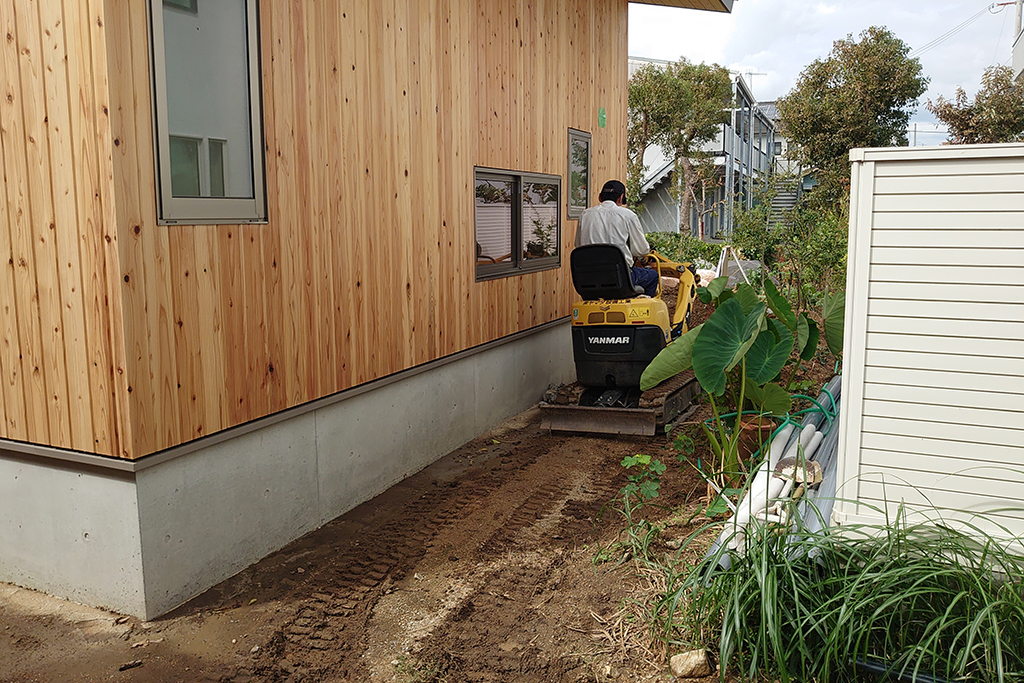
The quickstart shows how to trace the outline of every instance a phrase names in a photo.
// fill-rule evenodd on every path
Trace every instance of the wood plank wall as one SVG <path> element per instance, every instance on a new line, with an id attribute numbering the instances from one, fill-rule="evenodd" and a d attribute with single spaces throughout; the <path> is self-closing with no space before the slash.
<path id="1" fill-rule="evenodd" d="M 0 108 L 5 193 L 0 193 L 0 250 L 5 262 L 0 278 L 0 364 L 4 420 L 0 437 L 134 458 L 176 445 L 565 316 L 573 299 L 567 263 L 576 225 L 563 216 L 562 269 L 478 283 L 474 275 L 473 166 L 566 175 L 568 127 L 593 133 L 593 184 L 624 175 L 625 147 L 627 4 L 625 0 L 303 0 L 262 2 L 261 23 L 269 222 L 265 225 L 157 226 L 146 10 L 140 0 L 2 0 L 4 95 Z M 607 128 L 598 127 L 598 108 L 607 111 Z"/>
<path id="2" fill-rule="evenodd" d="M 3 410 L 0 438 L 110 455 L 130 456 L 132 449 L 119 289 L 113 279 L 119 269 L 114 214 L 112 152 L 107 100 L 106 48 L 102 5 L 95 0 L 3 0 L 0 4 L 0 171 L 4 180 L 0 195 L 0 405 Z"/>

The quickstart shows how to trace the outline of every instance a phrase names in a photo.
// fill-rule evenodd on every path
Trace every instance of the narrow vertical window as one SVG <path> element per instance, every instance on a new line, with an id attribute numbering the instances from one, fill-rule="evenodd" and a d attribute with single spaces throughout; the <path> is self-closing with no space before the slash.
<path id="1" fill-rule="evenodd" d="M 223 223 L 262 222 L 266 217 L 257 0 L 150 0 L 151 35 L 156 155 L 160 220 L 164 223 Z"/>
<path id="2" fill-rule="evenodd" d="M 573 129 L 569 129 L 569 143 L 568 168 L 569 188 L 567 194 L 567 214 L 570 219 L 577 219 L 589 205 L 591 134 L 586 132 Z"/>

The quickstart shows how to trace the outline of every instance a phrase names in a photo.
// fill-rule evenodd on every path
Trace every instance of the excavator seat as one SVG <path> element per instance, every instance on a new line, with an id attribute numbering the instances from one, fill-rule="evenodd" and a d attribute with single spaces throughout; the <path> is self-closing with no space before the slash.
<path id="1" fill-rule="evenodd" d="M 592 301 L 600 299 L 611 300 L 632 299 L 644 293 L 643 287 L 633 284 L 630 268 L 621 250 L 614 245 L 600 244 L 593 244 L 575 248 L 570 255 L 570 271 L 574 287 L 584 301 Z"/>

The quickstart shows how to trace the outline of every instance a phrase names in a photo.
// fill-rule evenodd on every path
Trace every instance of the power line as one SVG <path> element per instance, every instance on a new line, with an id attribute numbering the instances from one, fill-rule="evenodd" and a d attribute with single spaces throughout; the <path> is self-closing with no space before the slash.
<path id="1" fill-rule="evenodd" d="M 908 56 L 912 58 L 917 57 L 932 49 L 963 30 L 976 21 L 986 13 L 996 14 L 1003 11 L 1002 8 L 1009 4 L 1015 4 L 1014 3 L 993 3 L 952 29 L 933 40 L 911 51 Z M 995 13 L 991 10 L 999 8 Z"/>

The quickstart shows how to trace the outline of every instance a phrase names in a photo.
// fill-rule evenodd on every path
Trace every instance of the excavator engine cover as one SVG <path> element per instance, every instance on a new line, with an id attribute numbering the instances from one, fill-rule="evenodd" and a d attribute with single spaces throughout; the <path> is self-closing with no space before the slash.
<path id="1" fill-rule="evenodd" d="M 657 325 L 615 326 L 603 326 L 596 325 L 572 327 L 573 354 L 579 383 L 585 386 L 598 387 L 638 387 L 642 373 L 649 363 L 666 346 L 665 331 Z"/>

